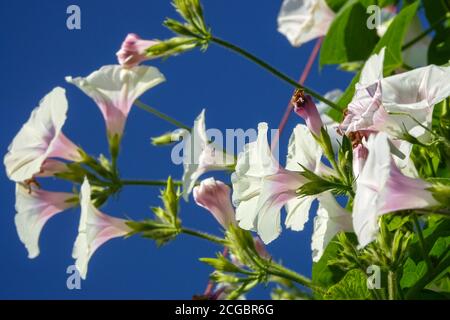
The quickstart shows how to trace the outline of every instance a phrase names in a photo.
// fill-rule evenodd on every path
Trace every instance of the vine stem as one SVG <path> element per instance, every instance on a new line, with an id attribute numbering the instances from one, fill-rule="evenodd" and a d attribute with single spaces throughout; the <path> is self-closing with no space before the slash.
<path id="1" fill-rule="evenodd" d="M 161 112 L 154 108 L 144 103 L 139 100 L 135 100 L 134 104 L 141 109 L 148 112 L 165 121 L 179 128 L 191 131 L 191 127 L 188 126 L 177 120 L 166 114 Z"/>
<path id="2" fill-rule="evenodd" d="M 298 82 L 301 85 L 303 85 L 307 78 L 310 72 L 319 51 L 324 38 L 320 37 L 317 41 L 310 55 L 307 63 Z M 292 105 L 290 99 L 288 103 L 283 116 L 278 127 L 278 129 L 272 141 L 271 148 L 273 152 L 278 144 L 279 140 L 288 120 L 290 115 L 292 112 Z"/>
<path id="3" fill-rule="evenodd" d="M 207 240 L 215 243 L 221 245 L 227 245 L 227 241 L 224 239 L 207 233 L 191 229 L 183 227 L 180 231 L 185 234 L 193 236 Z"/>
<path id="4" fill-rule="evenodd" d="M 211 37 L 210 40 L 212 42 L 228 49 L 243 56 L 249 60 L 255 63 L 266 70 L 285 82 L 298 89 L 302 90 L 313 97 L 323 102 L 328 105 L 332 108 L 338 111 L 342 112 L 342 109 L 338 105 L 319 94 L 311 89 L 301 85 L 296 81 L 280 71 L 275 68 L 266 62 L 245 50 L 231 43 L 219 38 L 215 37 Z"/>
<path id="5" fill-rule="evenodd" d="M 125 186 L 132 186 L 130 185 L 139 186 L 166 186 L 167 184 L 167 180 L 130 180 L 126 179 L 124 180 L 120 180 L 120 183 Z M 179 181 L 173 181 L 173 184 L 177 186 L 181 186 L 183 182 Z"/>
<path id="6" fill-rule="evenodd" d="M 430 33 L 439 25 L 443 22 L 447 20 L 449 17 L 449 15 L 447 14 L 440 19 L 431 25 L 431 26 L 416 37 L 407 43 L 402 47 L 402 50 L 405 50 L 409 48 L 418 42 Z"/>

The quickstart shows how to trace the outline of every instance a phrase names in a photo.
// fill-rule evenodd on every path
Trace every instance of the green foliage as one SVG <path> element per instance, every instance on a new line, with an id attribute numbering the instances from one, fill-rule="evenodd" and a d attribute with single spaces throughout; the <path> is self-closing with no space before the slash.
<path id="1" fill-rule="evenodd" d="M 152 219 L 148 219 L 139 222 L 131 221 L 127 223 L 129 227 L 133 229 L 131 235 L 136 234 L 141 234 L 144 238 L 148 238 L 153 240 L 160 246 L 174 239 L 181 231 L 181 221 L 178 216 L 180 193 L 178 189 L 177 191 L 170 176 L 167 182 L 166 189 L 162 191 L 160 197 L 165 208 L 157 207 L 151 208 L 156 218 Z"/>
<path id="2" fill-rule="evenodd" d="M 400 282 L 401 289 L 410 288 L 415 284 L 425 275 L 427 271 L 427 267 L 425 261 L 420 261 L 416 266 L 416 263 L 410 258 L 408 258 L 405 263 L 403 267 L 403 274 Z"/>
<path id="3" fill-rule="evenodd" d="M 341 248 L 337 240 L 339 236 L 335 236 L 332 241 L 328 245 L 319 261 L 313 264 L 312 271 L 312 280 L 314 284 L 327 288 L 336 283 L 344 276 L 345 272 L 340 269 L 340 268 L 330 264 L 329 263 L 331 259 L 335 258 Z M 320 296 L 319 293 L 316 292 L 316 295 Z"/>
<path id="4" fill-rule="evenodd" d="M 323 43 L 320 56 L 320 65 L 331 64 L 337 64 L 347 62 L 357 61 L 366 59 L 372 51 L 378 40 L 376 30 L 367 28 L 367 24 L 368 15 L 364 6 L 358 0 L 353 0 L 347 2 L 339 11 L 331 26 Z"/>
<path id="5" fill-rule="evenodd" d="M 379 53 L 384 46 L 385 48 L 384 74 L 387 75 L 397 68 L 403 66 L 402 51 L 402 47 L 404 39 L 410 24 L 419 6 L 419 1 L 417 1 L 412 4 L 402 9 L 390 25 L 384 36 L 381 39 L 369 55 Z M 343 110 L 350 103 L 355 91 L 355 84 L 359 81 L 360 75 L 360 71 L 354 78 L 338 102 L 338 104 Z M 333 109 L 329 111 L 328 115 L 335 120 L 340 122 L 343 114 Z"/>
<path id="6" fill-rule="evenodd" d="M 346 274 L 343 279 L 328 289 L 327 293 L 325 295 L 325 299 L 342 300 L 366 300 L 371 299 L 371 294 L 368 288 L 367 283 L 367 278 L 366 274 L 362 271 L 358 269 L 353 269 Z"/>

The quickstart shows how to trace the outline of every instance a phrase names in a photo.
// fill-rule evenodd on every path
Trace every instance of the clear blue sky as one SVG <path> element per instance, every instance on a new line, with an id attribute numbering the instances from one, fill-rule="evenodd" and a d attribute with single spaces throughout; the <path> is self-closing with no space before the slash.
<path id="1" fill-rule="evenodd" d="M 160 25 L 165 17 L 176 15 L 168 1 L 131 0 L 125 1 L 62 1 L 43 0 L 39 1 L 0 1 L 0 42 L 2 46 L 0 53 L 0 129 L 0 150 L 5 153 L 10 142 L 39 100 L 55 86 L 66 87 L 69 101 L 69 114 L 63 132 L 89 152 L 96 155 L 107 152 L 103 119 L 95 104 L 76 88 L 65 83 L 64 76 L 84 76 L 104 65 L 116 63 L 115 54 L 127 33 L 134 32 L 145 38 L 168 38 L 171 34 Z M 8 181 L 3 169 L 0 178 L 1 205 L 0 224 L 0 298 L 50 298 L 77 299 L 81 298 L 130 299 L 188 299 L 204 290 L 211 268 L 199 262 L 198 257 L 212 257 L 219 248 L 203 241 L 182 236 L 159 250 L 152 241 L 138 237 L 110 241 L 96 253 L 91 261 L 87 279 L 82 284 L 82 290 L 71 291 L 66 288 L 66 268 L 73 263 L 71 252 L 77 233 L 79 210 L 71 210 L 55 217 L 46 225 L 41 236 L 41 254 L 36 260 L 28 260 L 25 249 L 18 239 L 14 224 L 14 184 Z M 277 126 L 292 92 L 291 88 L 250 63 L 213 45 L 206 53 L 193 52 L 165 61 L 152 62 L 167 76 L 167 82 L 150 91 L 143 97 L 143 101 L 187 123 L 191 123 L 203 107 L 207 109 L 207 128 L 255 128 L 258 122 L 265 121 L 273 128 Z M 276 19 L 281 1 L 204 0 L 206 17 L 215 34 L 242 46 L 270 62 L 293 77 L 298 78 L 314 43 L 294 49 L 276 29 Z M 181 178 L 182 168 L 170 164 L 170 149 L 151 147 L 149 138 L 173 129 L 169 125 L 138 109 L 133 109 L 128 121 L 120 162 L 122 176 L 128 178 L 164 179 L 169 175 Z M 312 224 L 311 219 L 303 233 L 287 231 L 269 247 L 271 254 L 288 266 L 309 276 L 311 265 L 310 239 Z M 150 215 L 149 207 L 159 205 L 158 190 L 142 187 L 129 187 L 122 192 L 118 199 L 111 199 L 102 210 L 112 215 L 140 219 Z M 315 65 L 306 84 L 322 93 L 335 88 L 345 88 L 352 75 L 329 68 L 321 70 Z M 195 206 L 192 200 L 189 204 L 183 203 L 181 215 L 184 225 L 219 234 L 219 226 L 205 210 Z M 82 14 L 82 30 L 70 32 L 66 27 L 66 8 L 72 4 L 80 5 Z M 290 130 L 300 119 L 292 116 L 281 141 L 283 157 Z M 70 185 L 46 181 L 48 189 L 70 191 Z M 248 297 L 254 298 L 269 298 L 269 291 L 261 287 Z"/>

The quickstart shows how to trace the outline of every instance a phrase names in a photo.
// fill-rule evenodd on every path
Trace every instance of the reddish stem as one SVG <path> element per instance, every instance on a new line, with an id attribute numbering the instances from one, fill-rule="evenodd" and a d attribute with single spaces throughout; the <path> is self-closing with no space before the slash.
<path id="1" fill-rule="evenodd" d="M 314 47 L 310 55 L 307 63 L 305 67 L 299 80 L 299 84 L 303 85 L 307 78 L 310 72 L 316 58 L 319 52 L 321 45 L 323 41 L 323 37 L 318 38 Z M 280 137 L 285 127 L 291 113 L 292 107 L 290 101 L 287 106 L 286 110 L 281 120 L 277 131 L 273 139 L 271 147 L 272 151 L 277 147 Z"/>

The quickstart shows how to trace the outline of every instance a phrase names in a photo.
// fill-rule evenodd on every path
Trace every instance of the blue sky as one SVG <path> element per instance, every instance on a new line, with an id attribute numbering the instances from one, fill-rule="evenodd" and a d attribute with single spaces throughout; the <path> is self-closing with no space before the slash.
<path id="1" fill-rule="evenodd" d="M 168 1 L 129 0 L 125 1 L 43 1 L 0 1 L 1 49 L 0 98 L 0 149 L 5 153 L 10 142 L 39 100 L 55 86 L 66 87 L 70 110 L 63 132 L 91 154 L 108 153 L 103 120 L 95 104 L 77 88 L 64 82 L 65 75 L 84 76 L 104 65 L 116 63 L 115 54 L 127 33 L 134 32 L 145 38 L 166 38 L 172 35 L 161 24 L 165 17 L 177 16 Z M 35 260 L 28 260 L 25 249 L 18 239 L 14 224 L 14 184 L 8 181 L 3 169 L 0 178 L 1 205 L 0 224 L 0 298 L 79 299 L 188 299 L 204 290 L 211 268 L 199 262 L 198 258 L 212 256 L 221 248 L 197 239 L 181 236 L 166 246 L 158 249 L 152 241 L 138 237 L 111 241 L 99 249 L 91 261 L 87 280 L 82 283 L 82 289 L 70 291 L 66 287 L 66 268 L 73 263 L 71 252 L 77 232 L 79 211 L 74 209 L 61 214 L 49 221 L 40 237 L 41 255 Z M 192 123 L 202 108 L 206 108 L 206 122 L 208 128 L 256 128 L 258 122 L 264 121 L 276 129 L 293 89 L 242 58 L 212 45 L 206 53 L 193 52 L 163 61 L 151 62 L 167 77 L 167 82 L 149 91 L 141 100 L 188 124 Z M 273 64 L 293 77 L 298 78 L 312 48 L 313 42 L 294 49 L 276 29 L 276 19 L 281 1 L 233 0 L 204 1 L 207 20 L 216 35 L 242 46 Z M 174 128 L 136 107 L 129 117 L 119 165 L 123 178 L 165 179 L 169 175 L 180 179 L 183 169 L 170 163 L 170 148 L 155 148 L 150 145 L 149 139 Z M 275 258 L 303 274 L 309 275 L 311 267 L 310 241 L 312 224 L 311 218 L 304 232 L 285 231 L 268 249 Z M 145 187 L 128 187 L 115 199 L 111 199 L 101 210 L 115 216 L 141 219 L 150 216 L 149 206 L 159 205 L 158 189 Z M 335 88 L 345 88 L 352 76 L 328 67 L 321 70 L 315 65 L 306 84 L 322 93 Z M 184 225 L 220 235 L 220 227 L 208 213 L 191 202 L 182 204 L 181 216 Z M 66 8 L 73 3 L 81 7 L 83 29 L 71 31 L 66 28 Z M 299 119 L 292 115 L 281 141 L 281 158 L 285 154 L 288 135 Z M 70 191 L 72 185 L 50 181 L 44 184 L 51 190 Z M 249 298 L 269 298 L 269 291 L 259 287 Z"/>

